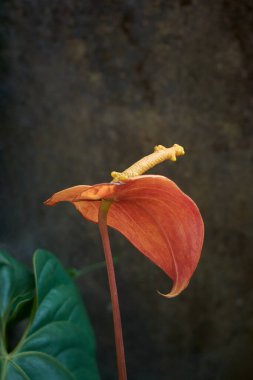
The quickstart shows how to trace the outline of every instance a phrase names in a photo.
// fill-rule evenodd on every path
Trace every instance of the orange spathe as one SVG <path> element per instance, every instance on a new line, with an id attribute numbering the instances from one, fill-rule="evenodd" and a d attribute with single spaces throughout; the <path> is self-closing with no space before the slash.
<path id="1" fill-rule="evenodd" d="M 143 175 L 116 182 L 104 183 L 91 186 L 83 185 L 73 187 L 60 191 L 47 200 L 45 204 L 51 206 L 61 201 L 71 202 L 86 220 L 98 223 L 98 216 L 99 208 L 103 199 L 112 201 L 108 214 L 107 222 L 109 226 L 119 231 L 142 253 L 165 272 L 173 281 L 173 286 L 170 292 L 163 296 L 172 297 L 177 295 L 187 286 L 200 258 L 204 235 L 204 226 L 201 215 L 197 206 L 174 182 L 165 177 L 157 175 Z"/>

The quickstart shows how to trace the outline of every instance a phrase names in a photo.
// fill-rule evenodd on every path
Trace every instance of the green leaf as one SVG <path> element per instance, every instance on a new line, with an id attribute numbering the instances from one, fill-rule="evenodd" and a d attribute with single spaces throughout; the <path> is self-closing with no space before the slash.
<path id="1" fill-rule="evenodd" d="M 19 343 L 11 353 L 1 353 L 0 368 L 0 380 L 43 380 L 47 379 L 58 380 L 100 380 L 95 359 L 95 341 L 87 314 L 83 306 L 82 301 L 71 278 L 58 261 L 51 253 L 39 249 L 34 256 L 35 296 L 33 310 L 28 327 Z"/>
<path id="2" fill-rule="evenodd" d="M 34 291 L 34 277 L 31 271 L 30 271 L 22 264 L 17 261 L 6 253 L 3 250 L 0 254 L 0 279 L 1 283 L 0 292 L 0 318 L 1 330 L 5 329 L 7 323 L 11 320 L 17 319 L 24 309 L 27 304 L 32 300 Z"/>

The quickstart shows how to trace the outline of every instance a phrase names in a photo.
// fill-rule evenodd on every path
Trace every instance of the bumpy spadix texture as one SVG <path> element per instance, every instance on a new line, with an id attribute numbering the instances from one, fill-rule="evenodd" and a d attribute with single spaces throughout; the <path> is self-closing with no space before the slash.
<path id="1" fill-rule="evenodd" d="M 182 192 L 174 182 L 165 177 L 156 175 L 144 175 L 119 182 L 105 183 L 92 186 L 81 185 L 66 189 L 55 194 L 44 203 L 51 205 L 61 201 L 70 201 L 86 219 L 98 223 L 98 212 L 102 199 L 112 200 L 108 215 L 108 225 L 119 231 L 141 252 L 165 272 L 173 281 L 173 288 L 165 297 L 173 297 L 177 295 L 187 286 L 199 260 L 203 242 L 204 230 L 203 222 L 199 211 L 196 205 L 187 195 Z"/>

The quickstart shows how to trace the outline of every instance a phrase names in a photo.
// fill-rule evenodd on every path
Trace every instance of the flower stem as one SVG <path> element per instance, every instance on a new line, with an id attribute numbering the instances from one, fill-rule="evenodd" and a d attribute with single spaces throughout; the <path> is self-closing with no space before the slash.
<path id="1" fill-rule="evenodd" d="M 107 223 L 107 216 L 109 208 L 112 202 L 109 201 L 103 200 L 102 199 L 98 217 L 99 228 L 102 240 L 103 245 L 108 276 L 111 299 L 112 305 L 114 326 L 115 340 L 118 370 L 118 374 L 119 380 L 127 380 L 127 376 L 126 369 L 124 347 L 122 329 L 120 312 L 119 305 L 118 295 L 113 262 L 108 232 Z"/>

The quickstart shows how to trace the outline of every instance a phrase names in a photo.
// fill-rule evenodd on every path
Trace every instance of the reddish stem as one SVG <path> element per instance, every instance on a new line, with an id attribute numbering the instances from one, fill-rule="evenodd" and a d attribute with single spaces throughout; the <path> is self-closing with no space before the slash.
<path id="1" fill-rule="evenodd" d="M 126 369 L 124 347 L 122 329 L 120 311 L 119 306 L 118 295 L 113 262 L 108 232 L 107 223 L 107 215 L 111 202 L 103 200 L 100 207 L 98 216 L 99 228 L 102 240 L 103 245 L 108 276 L 111 299 L 112 305 L 114 326 L 115 340 L 117 358 L 118 374 L 119 380 L 127 380 L 127 376 Z"/>

